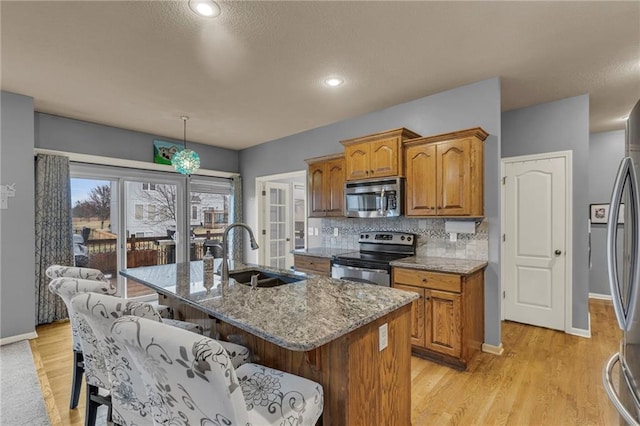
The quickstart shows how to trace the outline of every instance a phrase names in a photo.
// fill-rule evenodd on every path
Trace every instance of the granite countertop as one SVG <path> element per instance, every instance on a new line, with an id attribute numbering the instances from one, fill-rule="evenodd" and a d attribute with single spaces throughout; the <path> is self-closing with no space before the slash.
<path id="1" fill-rule="evenodd" d="M 335 255 L 338 255 L 351 252 L 358 251 L 357 249 L 340 249 L 334 248 L 316 247 L 318 248 L 299 249 L 293 250 L 293 254 L 298 254 L 318 257 L 331 258 Z"/>
<path id="2" fill-rule="evenodd" d="M 390 266 L 439 272 L 453 273 L 463 275 L 467 275 L 477 271 L 486 267 L 488 263 L 486 261 L 462 259 L 424 256 L 411 256 L 390 262 Z"/>
<path id="3" fill-rule="evenodd" d="M 214 276 L 213 286 L 210 290 L 204 289 L 202 277 L 202 260 L 182 263 L 125 269 L 119 273 L 124 276 L 146 285 L 161 294 L 181 300 L 212 316 L 287 349 L 298 351 L 308 351 L 319 347 L 412 302 L 418 294 L 386 287 L 322 277 L 234 262 L 230 262 L 230 271 L 240 271 L 255 268 L 300 278 L 298 282 L 271 288 L 251 288 L 232 279 L 227 283 L 222 283 L 219 276 Z"/>

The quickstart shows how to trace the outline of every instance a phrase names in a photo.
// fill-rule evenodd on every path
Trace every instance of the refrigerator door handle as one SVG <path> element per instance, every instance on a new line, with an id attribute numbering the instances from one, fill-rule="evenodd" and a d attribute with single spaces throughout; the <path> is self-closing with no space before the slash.
<path id="1" fill-rule="evenodd" d="M 631 209 L 631 218 L 633 223 L 625 224 L 633 230 L 631 244 L 632 250 L 631 259 L 637 259 L 639 232 L 638 226 L 639 200 L 640 195 L 637 185 L 637 177 L 632 158 L 627 157 L 622 160 L 614 185 L 610 204 L 609 219 L 607 225 L 607 257 L 609 282 L 614 308 L 619 325 L 622 330 L 629 331 L 633 321 L 636 307 L 638 287 L 638 278 L 640 263 L 636 261 L 632 262 L 629 280 L 630 291 L 628 305 L 625 313 L 622 298 L 622 290 L 619 280 L 616 253 L 617 235 L 618 225 L 617 220 L 620 209 L 625 181 L 628 181 L 632 205 L 626 207 Z"/>
<path id="2" fill-rule="evenodd" d="M 630 426 L 640 426 L 640 424 L 627 410 L 622 403 L 613 383 L 612 376 L 612 371 L 616 363 L 618 363 L 620 355 L 619 353 L 615 353 L 608 361 L 603 370 L 602 377 L 605 390 L 609 398 L 620 415 Z"/>

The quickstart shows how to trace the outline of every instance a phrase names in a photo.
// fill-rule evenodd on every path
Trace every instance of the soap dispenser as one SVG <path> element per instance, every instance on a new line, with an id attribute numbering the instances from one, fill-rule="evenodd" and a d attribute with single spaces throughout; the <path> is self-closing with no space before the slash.
<path id="1" fill-rule="evenodd" d="M 211 253 L 209 247 L 207 247 L 207 251 L 203 257 L 203 283 L 204 287 L 208 290 L 213 286 L 214 278 L 214 257 Z"/>

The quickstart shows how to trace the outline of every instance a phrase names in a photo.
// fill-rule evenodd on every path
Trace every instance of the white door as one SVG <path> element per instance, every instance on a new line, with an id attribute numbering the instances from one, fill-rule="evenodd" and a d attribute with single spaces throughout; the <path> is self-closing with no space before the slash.
<path id="1" fill-rule="evenodd" d="M 264 201 L 266 222 L 264 231 L 263 229 L 265 253 L 265 265 L 281 269 L 287 269 L 293 266 L 293 258 L 290 233 L 290 213 L 291 209 L 289 191 L 290 184 L 271 182 L 266 182 Z"/>
<path id="2" fill-rule="evenodd" d="M 505 225 L 503 243 L 503 280 L 505 319 L 554 329 L 565 330 L 565 295 L 567 259 L 567 199 L 566 158 L 555 157 L 528 161 L 505 163 L 504 188 L 505 192 L 504 203 Z"/>

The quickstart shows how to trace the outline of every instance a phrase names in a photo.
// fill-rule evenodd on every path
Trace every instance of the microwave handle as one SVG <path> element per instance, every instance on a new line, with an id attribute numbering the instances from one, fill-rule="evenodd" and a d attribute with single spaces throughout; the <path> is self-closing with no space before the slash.
<path id="1" fill-rule="evenodd" d="M 381 200 L 381 205 L 380 214 L 384 216 L 385 216 L 388 209 L 388 201 L 384 187 L 381 191 L 381 196 L 380 194 Z"/>

